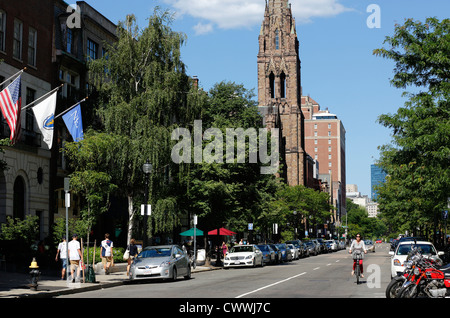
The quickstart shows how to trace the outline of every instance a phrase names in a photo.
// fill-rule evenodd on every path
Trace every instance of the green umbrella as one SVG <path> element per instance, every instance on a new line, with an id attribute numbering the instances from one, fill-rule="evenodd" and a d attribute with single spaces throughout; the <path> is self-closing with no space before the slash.
<path id="1" fill-rule="evenodd" d="M 194 228 L 192 228 L 188 230 L 179 234 L 182 236 L 194 236 L 194 232 Z M 203 231 L 202 231 L 198 229 L 195 230 L 196 232 L 196 236 L 203 236 Z"/>

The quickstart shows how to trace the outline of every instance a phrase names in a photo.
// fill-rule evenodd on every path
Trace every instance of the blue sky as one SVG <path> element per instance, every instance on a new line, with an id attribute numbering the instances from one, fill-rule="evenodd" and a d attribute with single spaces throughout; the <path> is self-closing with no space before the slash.
<path id="1" fill-rule="evenodd" d="M 385 37 L 393 34 L 395 24 L 403 24 L 407 18 L 424 21 L 428 17 L 448 18 L 450 11 L 450 0 L 290 0 L 297 25 L 297 32 L 300 43 L 300 57 L 302 64 L 302 86 L 304 95 L 309 95 L 320 104 L 322 109 L 327 108 L 342 120 L 346 131 L 347 184 L 357 184 L 360 192 L 370 196 L 370 167 L 379 157 L 378 146 L 391 142 L 390 131 L 377 123 L 378 116 L 387 113 L 394 113 L 405 101 L 400 90 L 391 86 L 389 81 L 393 75 L 394 64 L 390 61 L 373 55 L 373 50 L 382 47 Z M 145 27 L 147 17 L 151 15 L 155 6 L 170 10 L 176 14 L 171 29 L 187 34 L 187 41 L 182 50 L 182 57 L 189 75 L 199 77 L 201 87 L 208 91 L 216 82 L 229 81 L 241 84 L 257 93 L 257 70 L 258 36 L 263 18 L 264 0 L 134 0 L 130 1 L 108 0 L 90 0 L 86 1 L 114 23 L 125 19 L 126 14 L 135 14 L 140 26 Z M 366 21 L 374 11 L 366 12 L 370 4 L 376 4 L 380 10 L 380 28 L 369 28 Z"/>

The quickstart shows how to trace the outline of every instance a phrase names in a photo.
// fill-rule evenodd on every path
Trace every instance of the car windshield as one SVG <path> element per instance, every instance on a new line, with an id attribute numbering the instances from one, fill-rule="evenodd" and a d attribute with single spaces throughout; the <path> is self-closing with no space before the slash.
<path id="1" fill-rule="evenodd" d="M 269 251 L 269 247 L 266 245 L 257 245 L 258 248 L 262 251 Z"/>
<path id="2" fill-rule="evenodd" d="M 167 247 L 161 248 L 154 247 L 156 248 L 150 248 L 146 249 L 139 254 L 138 257 L 139 258 L 143 258 L 162 257 L 166 257 L 171 255 L 171 248 Z"/>
<path id="3" fill-rule="evenodd" d="M 231 248 L 231 253 L 246 252 L 253 252 L 253 246 L 252 246 L 238 245 L 240 246 L 235 246 Z"/>
<path id="4" fill-rule="evenodd" d="M 309 245 L 313 245 L 313 243 L 311 242 L 307 242 L 304 244 Z"/>
<path id="5" fill-rule="evenodd" d="M 417 247 L 420 253 L 425 254 L 437 255 L 436 251 L 432 245 L 428 244 L 403 244 L 398 247 L 396 255 L 408 255 L 412 248 Z"/>

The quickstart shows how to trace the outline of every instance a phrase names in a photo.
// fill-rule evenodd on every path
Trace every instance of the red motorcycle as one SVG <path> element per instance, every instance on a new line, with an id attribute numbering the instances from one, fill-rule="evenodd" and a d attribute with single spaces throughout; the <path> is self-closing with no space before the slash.
<path id="1" fill-rule="evenodd" d="M 397 294 L 397 298 L 414 298 L 418 297 L 439 298 L 450 297 L 450 265 L 442 266 L 442 261 L 438 258 L 433 257 L 427 258 L 422 255 L 420 256 L 411 272 L 408 276 Z"/>

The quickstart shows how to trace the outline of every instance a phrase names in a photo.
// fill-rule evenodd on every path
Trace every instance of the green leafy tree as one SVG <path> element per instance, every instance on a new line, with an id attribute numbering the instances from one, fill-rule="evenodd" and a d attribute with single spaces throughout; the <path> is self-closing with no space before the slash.
<path id="1" fill-rule="evenodd" d="M 172 19 L 168 12 L 156 9 L 153 15 L 149 17 L 147 27 L 139 29 L 134 16 L 127 16 L 125 22 L 120 22 L 117 29 L 118 40 L 111 45 L 105 44 L 107 53 L 103 58 L 89 62 L 90 78 L 98 97 L 95 103 L 97 120 L 87 132 L 83 141 L 78 143 L 79 149 L 88 148 L 87 151 L 70 150 L 73 164 L 77 167 L 90 166 L 92 170 L 106 173 L 112 177 L 111 183 L 121 186 L 117 194 L 127 197 L 129 220 L 128 239 L 132 234 L 136 212 L 143 201 L 145 187 L 142 166 L 148 159 L 153 166 L 149 187 L 152 215 L 156 229 L 161 232 L 167 232 L 180 224 L 180 211 L 170 193 L 166 169 L 176 175 L 179 167 L 171 162 L 170 153 L 172 143 L 171 134 L 174 128 L 198 118 L 201 108 L 202 95 L 198 92 L 185 72 L 185 66 L 180 57 L 180 49 L 186 39 L 184 34 L 172 31 L 169 25 Z M 149 232 L 142 235 L 151 235 L 153 222 L 149 222 Z"/>
<path id="2" fill-rule="evenodd" d="M 440 211 L 445 208 L 450 190 L 450 123 L 450 19 L 440 21 L 435 18 L 429 18 L 424 22 L 407 19 L 404 25 L 397 25 L 393 37 L 386 37 L 385 43 L 391 47 L 375 49 L 374 54 L 395 61 L 394 77 L 390 82 L 399 89 L 414 88 L 415 93 L 404 93 L 409 98 L 404 107 L 400 107 L 395 114 L 384 114 L 379 117 L 379 123 L 392 130 L 392 144 L 380 146 L 381 157 L 378 164 L 388 173 L 387 181 L 379 187 L 379 202 L 382 213 L 399 229 L 407 228 L 413 233 L 417 227 L 431 227 Z"/>

